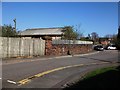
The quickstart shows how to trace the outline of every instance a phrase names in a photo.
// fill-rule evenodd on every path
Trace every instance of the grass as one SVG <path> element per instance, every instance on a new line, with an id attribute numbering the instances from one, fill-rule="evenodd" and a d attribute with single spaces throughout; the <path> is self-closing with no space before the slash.
<path id="1" fill-rule="evenodd" d="M 95 76 L 106 72 L 109 71 L 114 70 L 112 71 L 117 71 L 119 70 L 115 68 L 117 67 L 108 67 L 106 68 L 98 69 L 89 73 L 85 76 L 84 80 L 87 79 L 91 78 Z"/>
<path id="2" fill-rule="evenodd" d="M 110 67 L 106 68 L 98 69 L 87 74 L 83 79 L 78 81 L 78 82 L 74 84 L 69 86 L 69 87 L 64 88 L 64 90 L 67 90 L 71 88 L 87 89 L 91 88 L 95 88 L 103 90 L 108 89 L 112 89 L 110 88 L 115 89 L 116 89 L 116 88 L 120 90 L 120 85 L 119 87 L 120 79 L 120 66 L 118 67 Z"/>

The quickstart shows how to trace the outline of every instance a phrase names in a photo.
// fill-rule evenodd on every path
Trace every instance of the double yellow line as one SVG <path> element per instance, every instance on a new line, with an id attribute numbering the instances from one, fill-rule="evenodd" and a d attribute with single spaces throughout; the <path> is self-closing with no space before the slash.
<path id="1" fill-rule="evenodd" d="M 103 62 L 101 63 L 96 63 L 84 64 L 80 64 L 68 66 L 62 67 L 57 68 L 50 70 L 40 73 L 37 74 L 24 79 L 17 82 L 18 86 L 20 86 L 28 83 L 31 82 L 32 79 L 44 76 L 44 75 L 57 71 L 69 68 L 73 67 L 77 67 L 91 65 L 102 64 L 109 63 L 107 62 Z"/>

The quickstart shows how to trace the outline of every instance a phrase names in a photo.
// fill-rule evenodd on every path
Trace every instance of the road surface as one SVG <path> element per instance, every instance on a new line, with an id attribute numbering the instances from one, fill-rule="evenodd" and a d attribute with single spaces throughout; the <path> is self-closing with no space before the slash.
<path id="1" fill-rule="evenodd" d="M 67 84 L 66 83 L 76 80 L 86 72 L 87 72 L 94 69 L 108 66 L 112 65 L 116 62 L 118 61 L 118 54 L 117 50 L 104 50 L 106 51 L 101 51 L 94 54 L 86 55 L 79 55 L 57 58 L 53 58 L 47 59 L 47 58 L 43 60 L 39 59 L 25 62 L 13 63 L 7 64 L 3 64 L 2 67 L 2 82 L 3 88 L 56 88 L 65 87 L 63 86 Z"/>

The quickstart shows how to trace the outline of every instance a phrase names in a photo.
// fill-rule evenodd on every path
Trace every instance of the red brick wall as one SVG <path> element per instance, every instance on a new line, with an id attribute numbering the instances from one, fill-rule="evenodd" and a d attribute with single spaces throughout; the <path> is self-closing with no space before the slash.
<path id="1" fill-rule="evenodd" d="M 75 54 L 79 54 L 86 53 L 92 51 L 92 45 L 77 45 L 79 44 L 74 45 L 62 44 L 64 45 L 60 44 L 52 44 L 52 41 L 50 40 L 46 40 L 46 44 L 45 51 L 46 49 L 45 54 L 46 55 L 51 55 L 56 56 L 67 55 L 68 53 L 68 49 L 70 52 L 70 54 L 74 55 Z"/>

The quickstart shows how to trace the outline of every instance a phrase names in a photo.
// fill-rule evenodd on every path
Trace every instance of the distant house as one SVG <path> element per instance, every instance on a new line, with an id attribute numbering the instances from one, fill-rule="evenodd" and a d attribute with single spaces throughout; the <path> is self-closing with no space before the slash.
<path id="1" fill-rule="evenodd" d="M 101 44 L 106 45 L 107 45 L 111 42 L 106 40 L 105 41 L 101 41 Z"/>
<path id="2" fill-rule="evenodd" d="M 61 39 L 65 31 L 63 28 L 64 27 L 59 27 L 57 28 L 40 28 L 28 29 L 24 30 L 26 31 L 19 32 L 18 36 L 25 38 L 42 38 L 42 39 L 46 36 L 48 36 L 52 38 L 52 40 L 55 39 Z"/>
<path id="3" fill-rule="evenodd" d="M 107 38 L 99 38 L 99 40 L 100 44 L 105 45 L 106 45 L 110 44 L 110 40 Z"/>

